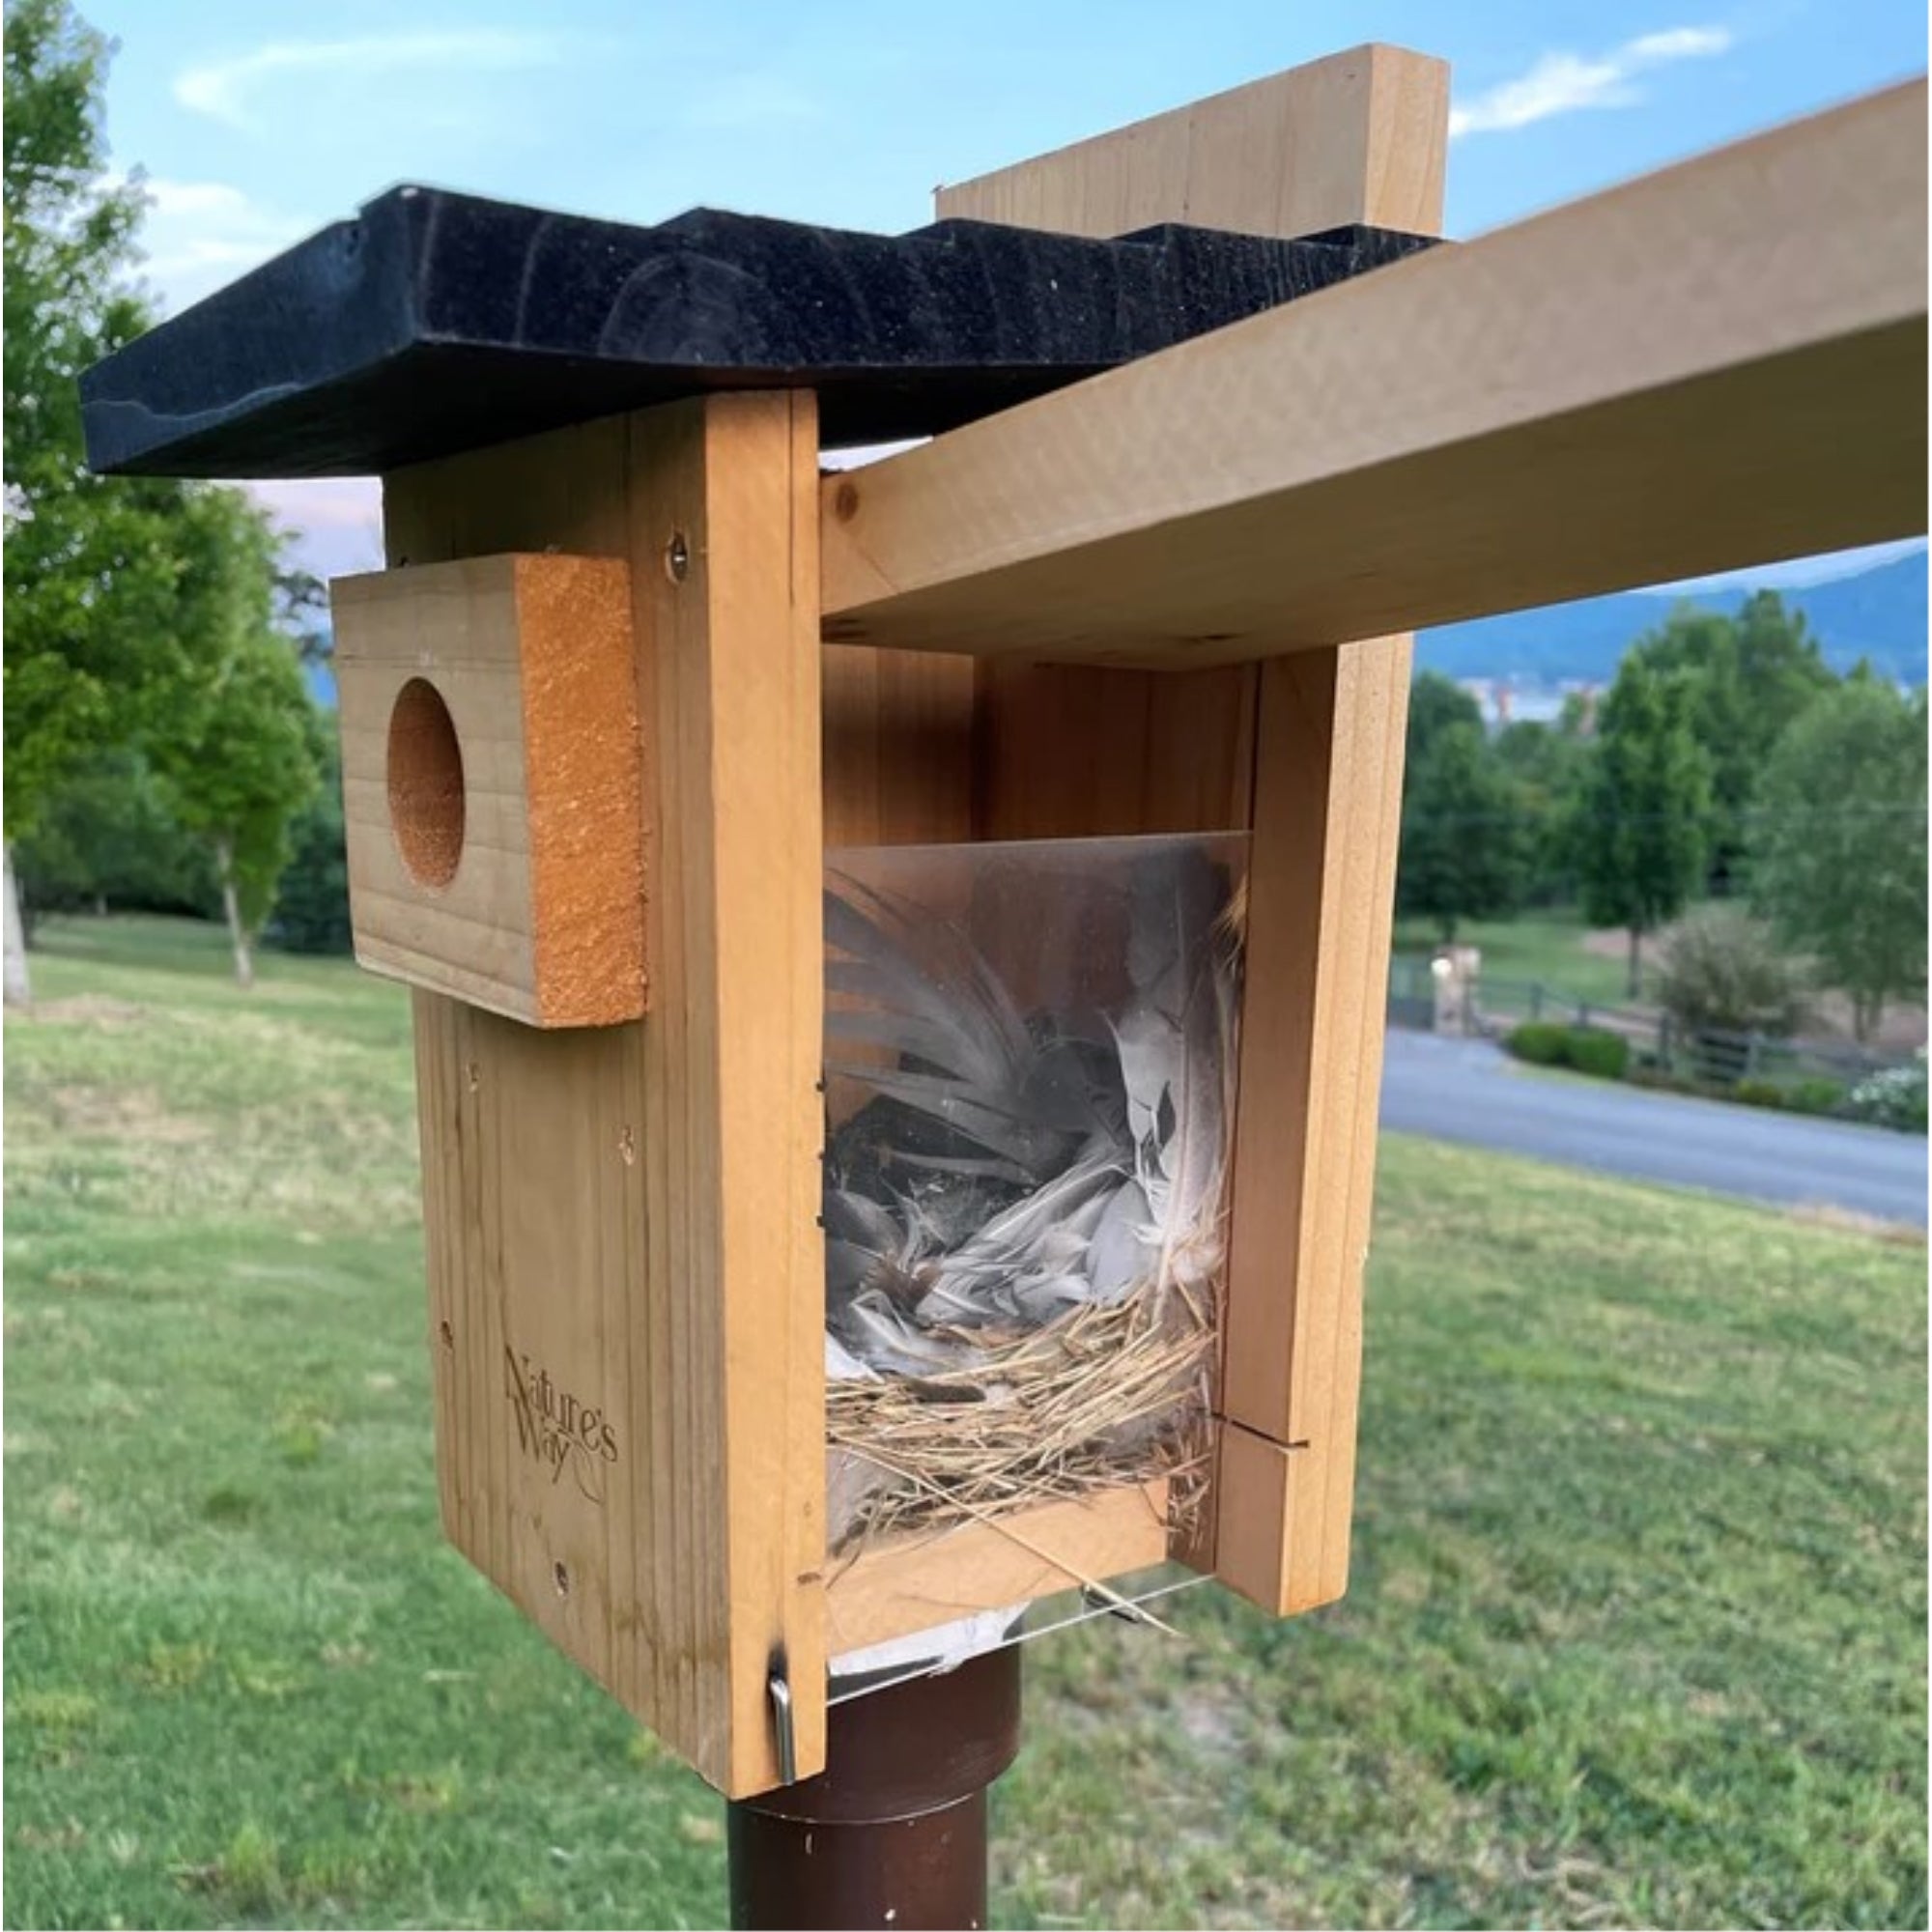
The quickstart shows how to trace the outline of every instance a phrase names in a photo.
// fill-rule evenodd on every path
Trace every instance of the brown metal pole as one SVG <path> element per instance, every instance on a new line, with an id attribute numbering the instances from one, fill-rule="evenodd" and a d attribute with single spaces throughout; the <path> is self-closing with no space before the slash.
<path id="1" fill-rule="evenodd" d="M 729 1805 L 728 1837 L 732 1925 L 750 1932 L 807 1932 L 807 1928 L 886 1928 L 898 1932 L 982 1926 L 986 1912 L 987 1788 L 1011 1764 L 1019 1746 L 1020 1662 L 1016 1646 L 977 1657 L 945 1675 L 912 1680 L 836 1705 L 830 1713 L 827 1770 L 815 1776 Z"/>

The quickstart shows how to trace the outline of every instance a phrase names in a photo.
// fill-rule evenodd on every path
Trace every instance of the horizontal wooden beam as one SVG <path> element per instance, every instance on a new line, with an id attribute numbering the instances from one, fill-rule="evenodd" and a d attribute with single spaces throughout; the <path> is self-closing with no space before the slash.
<path id="1" fill-rule="evenodd" d="M 825 635 L 829 639 L 1043 659 L 1200 665 L 1255 658 L 1921 532 L 1926 528 L 1926 91 L 1919 79 L 1459 246 L 1432 252 L 825 481 L 822 509 Z"/>

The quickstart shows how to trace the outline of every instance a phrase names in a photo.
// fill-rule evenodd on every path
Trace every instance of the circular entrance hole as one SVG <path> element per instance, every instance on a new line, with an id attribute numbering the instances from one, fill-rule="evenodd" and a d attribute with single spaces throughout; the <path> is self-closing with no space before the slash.
<path id="1" fill-rule="evenodd" d="M 446 886 L 456 873 L 464 845 L 466 808 L 462 754 L 453 721 L 441 696 L 423 678 L 411 678 L 399 691 L 392 710 L 387 741 L 387 793 L 391 825 L 407 871 L 417 884 L 429 889 Z"/>

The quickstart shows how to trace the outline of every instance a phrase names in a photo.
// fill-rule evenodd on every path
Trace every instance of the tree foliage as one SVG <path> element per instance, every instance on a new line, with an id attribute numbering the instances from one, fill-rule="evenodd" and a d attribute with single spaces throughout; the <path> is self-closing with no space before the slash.
<path id="1" fill-rule="evenodd" d="M 218 893 L 206 846 L 181 828 L 164 788 L 142 753 L 125 746 L 99 754 L 48 795 L 31 832 L 15 843 L 14 860 L 24 909 L 30 922 L 45 914 L 114 906 L 208 916 L 218 908 Z"/>
<path id="2" fill-rule="evenodd" d="M 259 919 L 287 848 L 286 824 L 315 787 L 314 724 L 292 643 L 275 630 L 276 613 L 298 626 L 316 608 L 315 580 L 282 566 L 267 521 L 239 493 L 167 481 L 95 478 L 85 468 L 77 382 L 86 367 L 140 331 L 148 320 L 129 281 L 143 199 L 137 185 L 109 177 L 100 96 L 109 46 L 62 0 L 11 0 L 5 18 L 5 805 L 11 895 L 13 841 L 32 838 L 53 802 L 85 774 L 152 773 L 180 823 L 203 837 L 216 857 L 241 941 Z M 9 997 L 24 992 L 24 961 L 9 955 Z M 145 754 L 130 763 L 106 756 L 119 748 Z"/>
<path id="3" fill-rule="evenodd" d="M 350 953 L 353 950 L 339 754 L 331 738 L 325 733 L 322 779 L 315 796 L 291 828 L 292 854 L 278 890 L 272 921 L 265 935 L 270 944 L 287 951 L 308 953 Z"/>
<path id="4" fill-rule="evenodd" d="M 1633 646 L 1655 672 L 1681 677 L 1689 696 L 1690 726 L 1710 764 L 1711 791 L 1707 860 L 1709 888 L 1722 893 L 1735 885 L 1748 863 L 1751 810 L 1766 759 L 1791 724 L 1835 681 L 1800 611 L 1786 610 L 1777 592 L 1767 590 L 1751 595 L 1735 617 L 1681 605 L 1661 628 Z"/>
<path id="5" fill-rule="evenodd" d="M 1567 705 L 1557 724 L 1525 719 L 1509 724 L 1494 737 L 1496 759 L 1515 786 L 1515 808 L 1520 823 L 1520 849 L 1523 867 L 1522 895 L 1525 904 L 1551 905 L 1574 901 L 1577 886 L 1576 832 L 1578 810 L 1588 769 L 1589 744 L 1581 734 L 1581 710 Z"/>
<path id="6" fill-rule="evenodd" d="M 275 543 L 259 513 L 233 492 L 199 491 L 184 502 L 178 537 L 183 564 L 182 617 L 198 640 L 198 675 L 184 684 L 168 729 L 154 740 L 153 754 L 182 825 L 207 841 L 235 945 L 238 978 L 250 980 L 252 941 L 272 905 L 275 886 L 291 853 L 290 824 L 316 792 L 320 766 L 319 732 L 296 653 L 274 628 Z"/>
<path id="7" fill-rule="evenodd" d="M 1869 674 L 1855 674 L 1795 722 L 1767 763 L 1760 795 L 1760 826 L 1752 873 L 1753 895 L 1788 943 L 1814 958 L 1824 980 L 1850 996 L 1858 1038 L 1868 1037 L 1889 1000 L 1924 997 L 1927 975 L 1927 716 L 1924 691 L 1909 698 Z"/>
<path id="8" fill-rule="evenodd" d="M 1703 879 L 1711 792 L 1710 761 L 1692 729 L 1695 685 L 1682 670 L 1659 670 L 1646 652 L 1634 651 L 1627 656 L 1601 708 L 1588 779 L 1581 791 L 1577 836 L 1578 867 L 1586 915 L 1596 923 L 1623 927 L 1630 937 L 1630 991 L 1638 992 L 1640 939 L 1679 914 Z"/>
<path id="9" fill-rule="evenodd" d="M 126 286 L 142 202 L 135 185 L 109 185 L 99 99 L 108 47 L 62 0 L 17 0 L 6 11 L 4 72 L 5 213 L 5 811 L 9 838 L 28 832 L 50 791 L 106 747 L 128 739 L 152 723 L 184 669 L 188 642 L 172 623 L 176 570 L 167 529 L 178 484 L 103 482 L 85 469 L 76 382 L 85 367 L 139 332 L 147 318 Z"/>
<path id="10" fill-rule="evenodd" d="M 1442 733 L 1462 724 L 1482 731 L 1484 724 L 1482 710 L 1476 698 L 1454 680 L 1435 671 L 1424 671 L 1413 680 L 1407 708 L 1406 756 L 1411 769 L 1420 762 Z"/>
<path id="11" fill-rule="evenodd" d="M 1433 921 L 1446 940 L 1453 940 L 1461 921 L 1509 915 L 1519 907 L 1523 875 L 1522 834 L 1517 790 L 1480 724 L 1460 720 L 1444 725 L 1431 737 L 1406 777 L 1397 886 L 1398 912 Z"/>

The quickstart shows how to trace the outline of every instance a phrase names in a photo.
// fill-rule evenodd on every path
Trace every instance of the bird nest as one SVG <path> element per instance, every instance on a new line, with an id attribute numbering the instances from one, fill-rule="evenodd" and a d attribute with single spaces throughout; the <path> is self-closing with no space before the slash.
<path id="1" fill-rule="evenodd" d="M 827 1134 L 820 1219 L 825 1230 L 829 1528 L 835 1549 L 888 1533 L 981 1519 L 1166 1476 L 1184 1511 L 1204 1462 L 1224 1237 L 1242 923 L 1238 849 L 1225 842 L 1161 838 L 839 855 L 826 891 Z"/>
<path id="2" fill-rule="evenodd" d="M 1211 1307 L 1199 1295 L 1151 1282 L 1118 1302 L 1082 1304 L 1040 1327 L 992 1339 L 980 1330 L 957 1336 L 969 1365 L 925 1376 L 831 1380 L 827 1390 L 831 1519 L 842 1551 L 896 1532 L 931 1530 L 1164 1477 L 1170 1481 L 1170 1520 L 1184 1530 L 1205 1488 L 1215 1335 Z"/>

